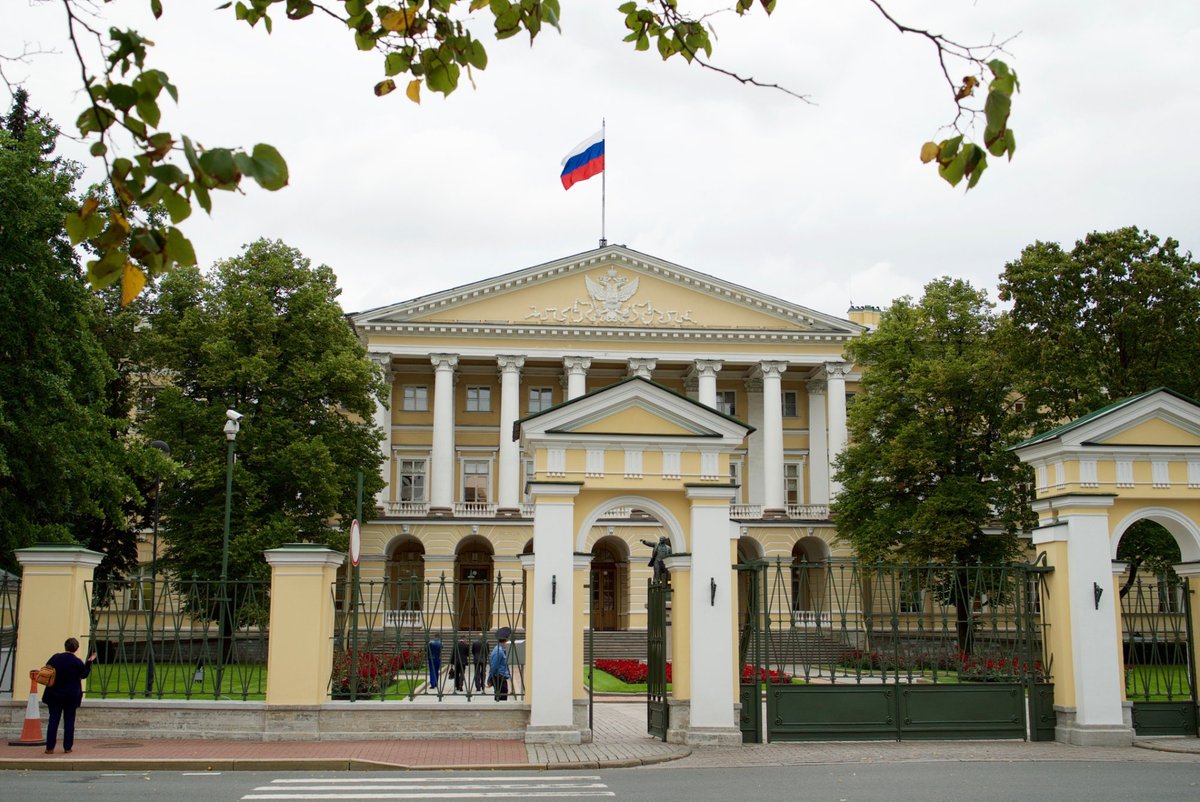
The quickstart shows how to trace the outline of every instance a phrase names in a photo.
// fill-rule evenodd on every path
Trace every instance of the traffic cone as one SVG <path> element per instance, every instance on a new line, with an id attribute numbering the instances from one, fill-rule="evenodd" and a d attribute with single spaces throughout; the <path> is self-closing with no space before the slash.
<path id="1" fill-rule="evenodd" d="M 36 680 L 37 670 L 30 671 L 31 686 L 27 702 L 27 708 L 20 739 L 15 741 L 8 741 L 9 746 L 45 746 L 46 741 L 42 734 L 38 704 L 38 684 Z"/>

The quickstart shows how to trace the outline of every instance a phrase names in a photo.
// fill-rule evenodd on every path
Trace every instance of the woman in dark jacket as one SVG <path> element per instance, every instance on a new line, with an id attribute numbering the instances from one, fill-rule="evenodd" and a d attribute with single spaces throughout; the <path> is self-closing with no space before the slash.
<path id="1" fill-rule="evenodd" d="M 49 708 L 46 747 L 46 754 L 53 753 L 56 744 L 59 719 L 63 719 L 63 746 L 66 753 L 72 752 L 76 711 L 81 704 L 83 695 L 81 680 L 89 675 L 92 663 L 97 659 L 93 653 L 85 664 L 75 655 L 80 645 L 76 638 L 70 637 L 64 643 L 65 652 L 56 654 L 47 659 L 47 664 L 54 667 L 56 671 L 54 683 L 45 689 L 42 700 Z"/>

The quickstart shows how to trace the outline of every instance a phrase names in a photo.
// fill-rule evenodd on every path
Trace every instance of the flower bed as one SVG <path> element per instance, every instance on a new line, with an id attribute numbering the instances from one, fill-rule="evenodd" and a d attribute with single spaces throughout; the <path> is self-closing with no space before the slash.
<path id="1" fill-rule="evenodd" d="M 772 684 L 790 684 L 793 676 L 787 673 L 759 667 L 759 678 L 763 683 Z M 754 667 L 748 664 L 743 666 L 741 674 L 741 680 L 744 684 L 752 681 L 754 674 Z"/>
<path id="2" fill-rule="evenodd" d="M 603 671 L 628 684 L 643 684 L 647 682 L 648 672 L 648 666 L 646 662 L 630 659 L 622 660 L 598 659 L 593 663 L 596 669 Z M 669 661 L 666 665 L 666 680 L 669 684 L 672 680 L 672 667 Z"/>
<path id="3" fill-rule="evenodd" d="M 409 649 L 405 649 L 397 654 L 383 656 L 368 652 L 359 652 L 357 663 L 357 680 L 355 690 L 356 697 L 366 698 L 380 695 L 393 681 L 397 674 L 404 670 L 423 666 L 423 661 L 419 652 Z M 355 671 L 355 657 L 353 652 L 342 652 L 335 655 L 332 671 L 331 684 L 331 696 L 336 699 L 341 698 L 349 698 L 351 690 L 351 678 Z"/>

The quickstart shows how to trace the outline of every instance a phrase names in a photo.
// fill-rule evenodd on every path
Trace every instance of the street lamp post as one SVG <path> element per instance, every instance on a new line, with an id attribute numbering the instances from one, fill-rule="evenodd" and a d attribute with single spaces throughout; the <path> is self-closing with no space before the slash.
<path id="1" fill-rule="evenodd" d="M 151 587 L 149 605 L 149 615 L 147 631 L 147 656 L 148 660 L 145 693 L 147 697 L 152 696 L 155 665 L 154 629 L 157 594 L 157 567 L 158 545 L 159 499 L 161 488 L 161 468 L 156 471 L 155 490 L 152 527 L 153 527 L 152 544 Z M 166 457 L 170 457 L 170 449 L 167 443 L 161 440 L 150 441 L 149 446 L 161 452 Z"/>
<path id="2" fill-rule="evenodd" d="M 227 409 L 226 416 L 227 420 L 223 429 L 227 442 L 227 463 L 225 501 L 220 588 L 218 602 L 220 606 L 219 613 L 218 654 L 214 697 L 219 698 L 222 686 L 225 657 L 225 636 L 228 613 L 228 593 L 227 589 L 233 473 L 235 454 L 235 442 L 243 415 L 232 409 Z"/>

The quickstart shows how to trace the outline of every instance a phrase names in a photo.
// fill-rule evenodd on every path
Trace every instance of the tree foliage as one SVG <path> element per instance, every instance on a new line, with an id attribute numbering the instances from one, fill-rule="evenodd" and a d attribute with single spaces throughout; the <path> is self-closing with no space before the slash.
<path id="1" fill-rule="evenodd" d="M 79 166 L 53 157 L 58 131 L 29 107 L 27 96 L 20 90 L 0 132 L 0 544 L 0 566 L 15 568 L 13 550 L 40 542 L 80 543 L 107 555 L 97 572 L 100 576 L 125 574 L 136 561 L 135 533 L 142 499 L 137 483 L 145 477 L 148 460 L 137 440 L 128 435 L 128 404 L 117 392 L 119 375 L 102 336 L 119 322 L 103 314 L 102 300 L 89 292 L 62 226 L 63 215 L 76 204 L 72 194 Z"/>
<path id="2" fill-rule="evenodd" d="M 1017 389 L 1026 400 L 1026 421 L 1032 430 L 1053 426 L 1099 409 L 1115 400 L 1164 386 L 1197 398 L 1200 393 L 1200 267 L 1172 238 L 1163 239 L 1129 226 L 1108 233 L 1091 233 L 1068 252 L 1056 243 L 1037 242 L 1025 248 L 1018 259 L 1006 265 L 999 287 L 1001 300 L 1011 302 L 1012 337 L 1005 344 Z"/>
<path id="3" fill-rule="evenodd" d="M 849 355 L 863 371 L 861 390 L 848 410 L 849 445 L 839 459 L 836 476 L 843 488 L 833 503 L 839 534 L 867 561 L 898 559 L 918 563 L 995 563 L 1016 554 L 1015 533 L 1030 525 L 1031 477 L 1007 447 L 1020 439 L 1011 410 L 1012 389 L 997 342 L 1004 324 L 984 295 L 963 281 L 942 278 L 928 284 L 919 302 L 903 297 L 884 312 L 879 327 L 850 344 Z M 996 527 L 1004 534 L 984 533 Z"/>
<path id="4" fill-rule="evenodd" d="M 221 567 L 226 471 L 225 409 L 235 409 L 245 416 L 236 440 L 229 578 L 266 577 L 261 551 L 289 542 L 320 542 L 343 548 L 345 538 L 334 526 L 338 519 L 347 527 L 356 510 L 356 472 L 363 471 L 368 499 L 382 487 L 379 429 L 372 424 L 375 405 L 383 390 L 382 378 L 342 315 L 334 273 L 326 266 L 313 267 L 299 252 L 279 242 L 259 241 L 247 246 L 240 256 L 217 263 L 210 277 L 191 267 L 166 276 L 150 309 L 148 330 L 143 333 L 145 362 L 163 377 L 143 425 L 147 435 L 168 442 L 173 457 L 189 467 L 189 475 L 164 491 L 162 501 L 167 563 L 185 578 L 217 579 Z"/>
<path id="5" fill-rule="evenodd" d="M 163 98 L 179 101 L 179 91 L 166 73 L 150 65 L 152 40 L 135 29 L 98 29 L 83 0 L 62 0 L 69 38 L 82 70 L 86 102 L 75 124 L 83 139 L 92 141 L 91 154 L 102 161 L 118 206 L 105 210 L 91 199 L 65 218 L 72 243 L 91 242 L 96 257 L 87 262 L 88 278 L 97 288 L 120 282 L 125 303 L 140 293 L 149 278 L 197 263 L 193 245 L 179 226 L 193 213 L 193 204 L 210 213 L 214 191 L 240 191 L 246 178 L 271 192 L 288 185 L 289 169 L 281 153 L 264 142 L 250 147 L 205 147 L 186 134 L 161 127 Z M 559 28 L 560 0 L 404 0 L 396 4 L 364 0 L 338 0 L 326 5 L 307 0 L 237 0 L 220 5 L 240 21 L 270 33 L 277 19 L 294 22 L 314 17 L 331 20 L 350 36 L 356 49 L 379 54 L 382 77 L 374 86 L 375 95 L 387 96 L 404 84 L 404 96 L 419 104 L 423 90 L 448 95 L 488 65 L 488 50 L 481 38 L 486 28 L 497 41 L 527 33 L 531 45 L 546 26 Z M 1016 141 L 1008 123 L 1013 95 L 1020 88 L 1016 75 L 1002 59 L 1005 42 L 970 45 L 898 21 L 879 0 L 867 0 L 899 33 L 920 36 L 933 46 L 956 115 L 948 125 L 957 135 L 921 147 L 921 160 L 936 162 L 940 176 L 954 186 L 966 177 L 968 189 L 976 185 L 987 166 L 987 155 L 1013 157 Z M 677 0 L 626 0 L 616 8 L 628 32 L 624 40 L 640 51 L 654 51 L 665 61 L 675 56 L 751 85 L 774 88 L 805 99 L 792 91 L 726 70 L 710 61 L 716 37 L 710 14 L 682 8 Z M 740 17 L 758 8 L 771 15 L 776 0 L 734 0 L 730 10 Z M 979 145 L 971 141 L 977 117 L 986 123 Z M 92 39 L 102 55 L 97 62 L 83 55 Z M 156 19 L 164 13 L 163 0 L 148 0 Z M 972 105 L 984 84 L 988 87 L 982 107 Z M 961 80 L 951 76 L 966 70 Z"/>

